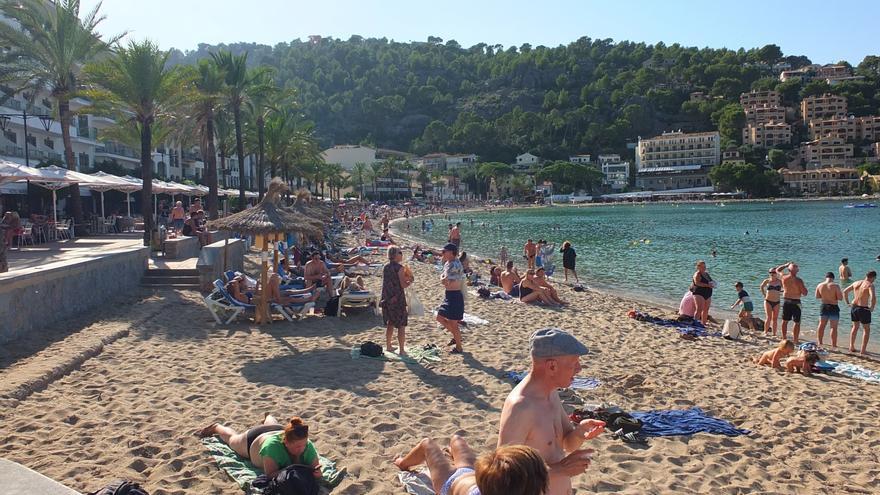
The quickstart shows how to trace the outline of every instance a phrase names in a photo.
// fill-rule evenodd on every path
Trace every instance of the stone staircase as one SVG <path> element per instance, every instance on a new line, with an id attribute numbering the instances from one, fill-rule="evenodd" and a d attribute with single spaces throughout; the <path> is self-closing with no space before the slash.
<path id="1" fill-rule="evenodd" d="M 166 288 L 200 290 L 200 279 L 198 269 L 170 269 L 166 268 L 156 269 L 146 269 L 140 286 L 154 288 Z"/>

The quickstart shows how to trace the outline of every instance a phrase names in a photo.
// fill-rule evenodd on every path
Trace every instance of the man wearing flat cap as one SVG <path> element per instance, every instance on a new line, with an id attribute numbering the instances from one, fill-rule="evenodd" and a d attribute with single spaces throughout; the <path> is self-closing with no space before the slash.
<path id="1" fill-rule="evenodd" d="M 574 377 L 581 371 L 580 357 L 589 353 L 587 347 L 570 334 L 558 328 L 547 328 L 535 331 L 530 337 L 531 368 L 528 374 L 509 394 L 502 409 L 498 445 L 525 444 L 539 451 L 549 468 L 550 483 L 547 495 L 567 495 L 571 493 L 571 477 L 581 474 L 589 467 L 592 449 L 580 449 L 583 442 L 599 435 L 604 429 L 604 422 L 588 419 L 574 425 L 565 412 L 558 394 L 558 389 L 570 386 Z"/>

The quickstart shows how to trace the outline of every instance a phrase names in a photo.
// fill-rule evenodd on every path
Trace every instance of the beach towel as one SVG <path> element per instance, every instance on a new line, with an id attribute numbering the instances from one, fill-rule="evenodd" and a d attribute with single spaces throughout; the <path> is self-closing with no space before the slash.
<path id="1" fill-rule="evenodd" d="M 860 366 L 844 362 L 828 361 L 824 361 L 825 364 L 834 368 L 831 372 L 845 376 L 877 384 L 880 384 L 880 373 Z"/>
<path id="2" fill-rule="evenodd" d="M 227 473 L 240 487 L 245 493 L 256 495 L 261 494 L 262 490 L 251 487 L 251 483 L 263 473 L 249 461 L 241 457 L 219 439 L 214 436 L 200 440 L 215 460 L 219 468 Z M 321 489 L 321 494 L 328 494 L 332 488 L 337 486 L 345 475 L 345 469 L 340 470 L 336 468 L 336 463 L 322 456 L 318 456 L 322 472 Z"/>
<path id="3" fill-rule="evenodd" d="M 360 350 L 360 346 L 353 346 L 351 350 L 351 355 L 352 359 L 369 359 L 387 361 L 399 361 L 414 364 L 421 362 L 439 362 L 442 360 L 440 356 L 440 349 L 435 347 L 430 349 L 417 348 L 406 348 L 407 356 L 402 356 L 393 352 L 384 351 L 382 356 L 373 357 L 361 354 Z"/>
<path id="4" fill-rule="evenodd" d="M 601 381 L 599 379 L 590 377 L 576 377 L 572 380 L 572 384 L 568 388 L 575 390 L 588 390 L 597 388 L 601 385 Z M 527 376 L 528 372 L 523 372 L 509 371 L 506 376 L 516 384 L 518 383 Z"/>
<path id="5" fill-rule="evenodd" d="M 467 325 L 484 325 L 489 323 L 489 321 L 473 315 L 464 312 L 462 321 Z M 437 309 L 433 309 L 433 315 L 436 316 L 437 314 Z"/>
<path id="6" fill-rule="evenodd" d="M 413 495 L 434 495 L 433 485 L 429 475 L 429 472 L 426 468 L 419 471 L 399 471 L 398 478 L 403 485 L 406 493 Z"/>
<path id="7" fill-rule="evenodd" d="M 639 321 L 642 321 L 676 329 L 679 333 L 683 334 L 692 335 L 698 337 L 719 337 L 723 334 L 720 332 L 709 332 L 699 321 L 687 322 L 682 322 L 677 320 L 654 317 L 647 313 L 633 310 L 628 313 L 628 316 Z"/>
<path id="8" fill-rule="evenodd" d="M 661 410 L 630 413 L 634 418 L 641 420 L 643 424 L 639 434 L 650 437 L 665 436 L 690 435 L 701 432 L 731 436 L 745 435 L 750 434 L 749 430 L 736 428 L 729 422 L 709 416 L 698 407 L 689 409 L 677 410 Z"/>

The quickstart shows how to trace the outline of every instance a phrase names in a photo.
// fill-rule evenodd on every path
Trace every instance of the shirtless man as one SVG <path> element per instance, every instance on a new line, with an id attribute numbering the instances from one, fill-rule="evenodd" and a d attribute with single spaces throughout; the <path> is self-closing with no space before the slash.
<path id="1" fill-rule="evenodd" d="M 604 430 L 604 423 L 596 420 L 585 420 L 576 425 L 572 423 L 563 408 L 557 390 L 569 386 L 580 369 L 580 356 L 588 354 L 588 349 L 573 336 L 560 329 L 546 328 L 534 332 L 530 337 L 531 368 L 528 375 L 509 393 L 502 409 L 498 445 L 524 444 L 537 450 L 548 465 L 550 478 L 549 489 L 545 495 L 567 495 L 571 493 L 571 478 L 585 472 L 590 464 L 592 449 L 579 450 L 583 442 L 596 437 Z"/>
<path id="2" fill-rule="evenodd" d="M 799 268 L 793 261 L 779 266 L 774 270 L 781 276 L 783 288 L 782 325 L 782 338 L 786 340 L 788 322 L 793 320 L 793 342 L 797 347 L 800 329 L 801 311 L 801 297 L 805 296 L 809 293 L 802 279 L 797 276 Z M 788 274 L 784 273 L 788 269 Z"/>
<path id="3" fill-rule="evenodd" d="M 458 248 L 459 252 L 461 252 L 461 233 L 460 229 L 461 223 L 457 222 L 450 230 L 449 235 L 449 242 L 456 245 Z"/>
<path id="4" fill-rule="evenodd" d="M 871 270 L 867 273 L 865 279 L 856 282 L 846 288 L 842 293 L 847 304 L 851 306 L 851 317 L 853 324 L 850 337 L 850 352 L 855 352 L 855 341 L 860 324 L 863 326 L 864 332 L 862 344 L 860 353 L 865 355 L 870 333 L 871 314 L 876 305 L 876 295 L 874 286 L 874 282 L 876 278 L 876 271 Z M 850 304 L 849 297 L 850 292 L 854 294 L 854 300 Z"/>
<path id="5" fill-rule="evenodd" d="M 825 281 L 817 285 L 815 292 L 815 297 L 821 300 L 822 304 L 820 312 L 820 321 L 817 330 L 818 344 L 822 347 L 825 327 L 830 321 L 831 333 L 831 342 L 833 347 L 837 348 L 837 335 L 840 310 L 838 303 L 843 299 L 843 295 L 840 286 L 834 282 L 834 274 L 827 271 Z"/>
<path id="6" fill-rule="evenodd" d="M 327 288 L 328 292 L 332 292 L 333 286 L 331 275 L 324 261 L 320 259 L 320 254 L 317 250 L 311 253 L 310 260 L 304 265 L 304 279 L 307 285 L 315 284 L 319 285 L 323 285 Z"/>
<path id="7" fill-rule="evenodd" d="M 852 272 L 848 264 L 848 258 L 843 258 L 839 267 L 839 275 L 841 282 L 842 286 L 849 286 L 852 282 Z"/>
<path id="8" fill-rule="evenodd" d="M 513 261 L 507 261 L 506 266 L 506 270 L 502 272 L 500 278 L 501 286 L 505 293 L 513 297 L 519 297 L 519 285 L 522 279 L 522 278 L 518 273 L 514 265 Z"/>
<path id="9" fill-rule="evenodd" d="M 538 248 L 532 239 L 528 239 L 527 243 L 523 246 L 523 253 L 527 260 L 528 265 L 527 268 L 531 269 L 535 269 L 535 264 Z"/>

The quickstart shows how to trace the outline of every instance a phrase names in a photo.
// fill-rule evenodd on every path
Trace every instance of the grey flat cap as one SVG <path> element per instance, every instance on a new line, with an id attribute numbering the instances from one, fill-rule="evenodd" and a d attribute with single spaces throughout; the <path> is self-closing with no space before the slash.
<path id="1" fill-rule="evenodd" d="M 588 348 L 570 334 L 558 328 L 545 328 L 535 331 L 530 337 L 530 353 L 533 358 L 546 358 L 560 356 L 577 356 L 589 354 Z"/>

